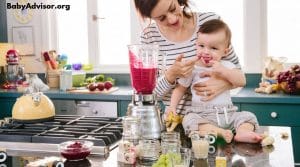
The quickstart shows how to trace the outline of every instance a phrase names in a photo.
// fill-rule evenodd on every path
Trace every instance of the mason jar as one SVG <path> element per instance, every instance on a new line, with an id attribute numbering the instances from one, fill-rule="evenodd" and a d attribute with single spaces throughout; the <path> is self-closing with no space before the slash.
<path id="1" fill-rule="evenodd" d="M 139 141 L 139 158 L 141 162 L 145 162 L 154 161 L 158 160 L 161 151 L 160 150 L 160 145 L 159 140 L 155 139 L 143 139 Z"/>
<path id="2" fill-rule="evenodd" d="M 180 151 L 181 144 L 180 139 L 180 134 L 177 132 L 163 132 L 161 135 L 161 146 L 162 152 L 163 154 L 170 153 L 179 153 Z"/>
<path id="3" fill-rule="evenodd" d="M 123 139 L 126 140 L 131 141 L 135 143 L 136 141 L 137 143 L 140 138 L 141 131 L 140 122 L 141 122 L 139 117 L 131 116 L 125 116 L 122 121 L 123 127 Z"/>

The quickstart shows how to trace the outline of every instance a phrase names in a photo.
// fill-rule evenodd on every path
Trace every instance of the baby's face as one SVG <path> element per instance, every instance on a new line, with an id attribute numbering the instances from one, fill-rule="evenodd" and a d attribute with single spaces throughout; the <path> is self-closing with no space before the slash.
<path id="1" fill-rule="evenodd" d="M 227 54 L 228 50 L 228 45 L 226 41 L 226 36 L 224 31 L 218 31 L 218 32 L 207 34 L 205 34 L 200 32 L 198 33 L 198 37 L 196 45 L 197 51 L 197 55 L 201 61 L 205 66 L 211 66 L 210 60 L 220 61 L 222 57 L 223 57 Z"/>

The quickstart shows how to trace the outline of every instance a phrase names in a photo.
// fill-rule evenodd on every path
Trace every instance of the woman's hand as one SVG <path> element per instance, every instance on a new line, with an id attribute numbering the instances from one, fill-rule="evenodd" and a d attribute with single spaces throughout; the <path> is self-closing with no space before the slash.
<path id="1" fill-rule="evenodd" d="M 224 80 L 218 77 L 210 71 L 205 71 L 207 72 L 203 72 L 200 77 L 210 77 L 210 79 L 204 82 L 198 83 L 196 83 L 193 87 L 193 88 L 196 92 L 197 95 L 203 96 L 202 101 L 208 101 L 212 99 L 221 93 L 232 88 L 232 85 L 226 80 Z"/>
<path id="2" fill-rule="evenodd" d="M 188 77 L 192 72 L 194 68 L 194 66 L 195 62 L 199 59 L 197 57 L 187 60 L 183 60 L 183 56 L 181 53 L 176 59 L 173 65 L 172 65 L 167 69 L 166 74 L 165 73 L 167 79 L 169 82 L 170 83 L 174 83 L 176 79 L 176 78 L 181 77 Z"/>

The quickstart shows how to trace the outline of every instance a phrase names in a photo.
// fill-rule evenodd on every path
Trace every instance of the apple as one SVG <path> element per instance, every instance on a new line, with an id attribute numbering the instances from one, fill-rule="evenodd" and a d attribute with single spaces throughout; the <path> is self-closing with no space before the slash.
<path id="1" fill-rule="evenodd" d="M 93 83 L 91 83 L 90 85 L 89 83 L 88 89 L 91 91 L 95 91 L 97 87 L 97 84 Z"/>
<path id="2" fill-rule="evenodd" d="M 105 88 L 104 83 L 100 82 L 97 84 L 97 87 L 99 91 L 103 91 Z"/>
<path id="3" fill-rule="evenodd" d="M 105 89 L 109 90 L 113 85 L 111 81 L 105 81 L 104 84 Z"/>

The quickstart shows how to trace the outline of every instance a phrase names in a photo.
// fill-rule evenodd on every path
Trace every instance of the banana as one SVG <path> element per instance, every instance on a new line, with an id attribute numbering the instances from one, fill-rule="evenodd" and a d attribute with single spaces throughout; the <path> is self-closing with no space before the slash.
<path id="1" fill-rule="evenodd" d="M 169 132 L 174 130 L 178 124 L 180 124 L 182 122 L 183 116 L 181 115 L 174 114 L 173 112 L 169 112 L 168 116 L 167 114 L 166 123 L 167 131 Z"/>

